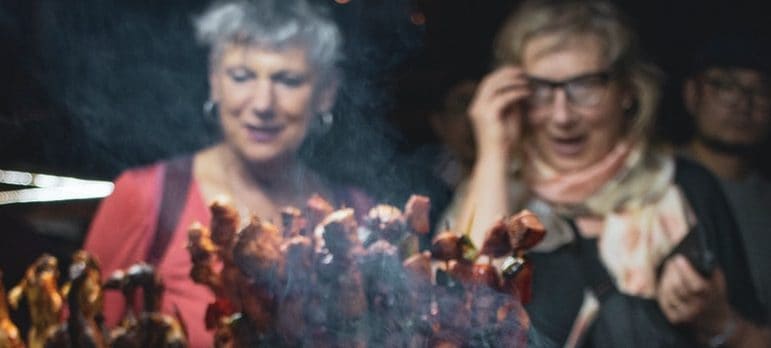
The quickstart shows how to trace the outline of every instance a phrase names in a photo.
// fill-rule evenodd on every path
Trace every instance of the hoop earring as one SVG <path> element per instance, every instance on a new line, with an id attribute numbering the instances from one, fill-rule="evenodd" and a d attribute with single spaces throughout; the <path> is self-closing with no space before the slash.
<path id="1" fill-rule="evenodd" d="M 217 102 L 210 99 L 203 103 L 203 109 L 202 107 L 204 117 L 209 121 L 212 122 L 216 122 L 218 117 L 218 106 Z"/>
<path id="2" fill-rule="evenodd" d="M 320 130 L 324 133 L 328 132 L 332 127 L 334 123 L 334 116 L 331 112 L 327 111 L 320 113 L 319 118 L 320 126 Z"/>

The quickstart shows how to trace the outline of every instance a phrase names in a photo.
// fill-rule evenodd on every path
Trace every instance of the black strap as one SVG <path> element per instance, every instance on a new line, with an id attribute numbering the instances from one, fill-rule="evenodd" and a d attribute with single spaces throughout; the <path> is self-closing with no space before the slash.
<path id="1" fill-rule="evenodd" d="M 601 303 L 610 295 L 618 291 L 609 273 L 600 260 L 597 248 L 597 240 L 584 238 L 581 236 L 575 223 L 572 219 L 565 219 L 572 230 L 575 240 L 575 247 L 577 260 L 586 280 L 587 284 L 592 290 L 594 294 Z"/>
<path id="2" fill-rule="evenodd" d="M 164 175 L 162 183 L 162 195 L 154 238 L 148 250 L 147 258 L 147 262 L 154 265 L 158 264 L 164 255 L 167 249 L 172 236 L 176 228 L 186 200 L 192 175 L 192 156 L 185 156 L 172 159 L 166 163 Z"/>

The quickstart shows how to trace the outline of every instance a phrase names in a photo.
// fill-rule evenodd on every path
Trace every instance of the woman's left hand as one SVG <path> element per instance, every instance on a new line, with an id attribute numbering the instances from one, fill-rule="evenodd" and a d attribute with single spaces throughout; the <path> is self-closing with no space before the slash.
<path id="1" fill-rule="evenodd" d="M 684 256 L 676 255 L 665 263 L 659 283 L 657 300 L 660 308 L 670 323 L 677 325 L 682 324 L 691 326 L 697 333 L 706 337 L 711 337 L 724 331 L 727 324 L 734 314 L 727 300 L 725 279 L 721 269 L 716 269 L 709 278 L 705 278 L 697 272 Z"/>

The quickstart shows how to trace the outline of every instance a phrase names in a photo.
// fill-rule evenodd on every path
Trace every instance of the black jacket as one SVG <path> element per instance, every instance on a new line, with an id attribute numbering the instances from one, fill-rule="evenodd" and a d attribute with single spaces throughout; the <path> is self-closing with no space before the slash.
<path id="1" fill-rule="evenodd" d="M 705 169 L 690 160 L 678 158 L 676 162 L 675 182 L 681 189 L 697 217 L 699 232 L 708 249 L 714 254 L 718 265 L 725 273 L 729 302 L 742 316 L 757 323 L 766 323 L 766 314 L 756 294 L 749 270 L 740 234 L 725 197 L 716 178 Z M 596 289 L 598 284 L 607 285 L 609 276 L 599 260 L 596 240 L 577 238 L 575 242 L 546 253 L 529 253 L 534 266 L 533 299 L 526 307 L 536 330 L 561 345 L 565 342 L 582 303 L 585 289 Z M 615 290 L 611 285 L 611 291 L 603 291 L 600 297 L 600 312 L 584 342 L 583 346 L 606 347 L 679 347 L 694 345 L 688 333 L 669 324 L 664 317 L 655 301 L 626 295 Z"/>

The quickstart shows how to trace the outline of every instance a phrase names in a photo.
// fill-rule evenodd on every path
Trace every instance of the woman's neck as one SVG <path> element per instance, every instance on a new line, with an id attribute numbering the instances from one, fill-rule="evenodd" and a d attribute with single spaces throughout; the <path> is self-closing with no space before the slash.
<path id="1" fill-rule="evenodd" d="M 272 219 L 277 217 L 281 208 L 286 205 L 301 206 L 314 193 L 325 195 L 329 194 L 326 185 L 320 177 L 295 157 L 268 162 L 252 163 L 247 161 L 222 143 L 201 153 L 201 165 L 197 166 L 204 175 L 197 176 L 206 200 L 210 201 L 222 194 L 229 196 L 242 212 L 250 212 L 262 217 Z"/>
<path id="2" fill-rule="evenodd" d="M 226 146 L 222 146 L 219 158 L 224 168 L 229 169 L 224 175 L 238 185 L 238 189 L 249 191 L 258 190 L 263 192 L 268 196 L 277 199 L 304 196 L 309 188 L 317 185 L 319 180 L 316 175 L 294 156 L 287 156 L 269 161 L 256 163 L 250 162 Z"/>

